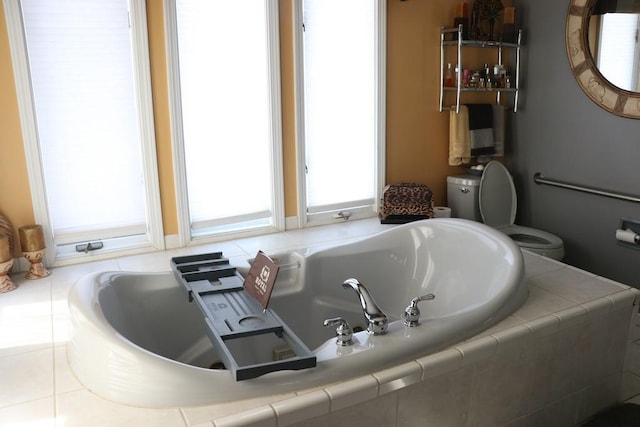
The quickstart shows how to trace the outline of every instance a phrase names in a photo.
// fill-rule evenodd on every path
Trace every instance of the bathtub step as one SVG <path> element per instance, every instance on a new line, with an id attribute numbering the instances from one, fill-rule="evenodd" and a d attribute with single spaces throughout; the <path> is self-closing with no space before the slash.
<path id="1" fill-rule="evenodd" d="M 203 314 L 208 336 L 221 360 L 234 379 L 238 381 L 255 378 L 270 372 L 282 370 L 298 370 L 316 367 L 316 358 L 306 346 L 271 308 L 264 310 L 258 301 L 244 290 L 244 279 L 220 252 L 213 253 L 171 258 L 171 266 L 177 280 L 188 293 L 189 301 L 197 304 Z M 292 352 L 278 360 L 273 360 L 273 347 L 286 347 Z"/>

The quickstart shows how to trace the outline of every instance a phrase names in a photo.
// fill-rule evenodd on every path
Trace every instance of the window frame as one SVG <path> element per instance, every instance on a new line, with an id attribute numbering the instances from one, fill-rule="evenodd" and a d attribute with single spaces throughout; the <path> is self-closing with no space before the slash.
<path id="1" fill-rule="evenodd" d="M 375 143 L 375 189 L 373 206 L 358 207 L 356 202 L 353 208 L 343 209 L 349 212 L 350 216 L 346 218 L 338 213 L 343 210 L 339 207 L 331 211 L 319 213 L 308 211 L 306 184 L 305 114 L 304 107 L 304 47 L 303 0 L 294 0 L 293 10 L 294 32 L 295 101 L 295 109 L 297 165 L 297 220 L 299 228 L 327 224 L 348 219 L 358 219 L 370 217 L 377 215 L 385 180 L 386 144 L 386 43 L 387 5 L 385 0 L 375 0 L 375 51 L 374 56 L 376 64 L 375 71 L 375 104 L 376 114 Z"/>
<path id="2" fill-rule="evenodd" d="M 146 8 L 144 0 L 129 0 L 129 15 L 131 26 L 132 58 L 136 91 L 136 103 L 144 174 L 146 215 L 147 219 L 146 232 L 141 238 L 133 238 L 126 236 L 114 239 L 113 249 L 103 249 L 98 252 L 80 253 L 63 244 L 55 245 L 47 203 L 46 184 L 44 178 L 33 95 L 22 10 L 20 0 L 3 0 L 14 75 L 27 169 L 35 222 L 42 225 L 48 250 L 45 255 L 45 264 L 56 266 L 111 257 L 115 254 L 122 255 L 165 249 L 163 228 L 154 126 Z"/>
<path id="3" fill-rule="evenodd" d="M 272 198 L 271 202 L 272 206 L 271 225 L 252 227 L 241 229 L 232 229 L 211 234 L 199 232 L 192 226 L 189 209 L 182 109 L 180 78 L 176 0 L 164 0 L 165 32 L 167 56 L 169 98 L 172 144 L 174 179 L 176 194 L 178 230 L 177 243 L 180 247 L 212 241 L 284 231 L 285 227 L 284 206 L 284 188 L 283 165 L 280 55 L 279 40 L 279 13 L 278 2 L 264 0 L 267 13 L 267 54 L 269 63 L 270 119 L 271 140 L 270 155 L 271 166 L 273 171 L 271 179 Z"/>

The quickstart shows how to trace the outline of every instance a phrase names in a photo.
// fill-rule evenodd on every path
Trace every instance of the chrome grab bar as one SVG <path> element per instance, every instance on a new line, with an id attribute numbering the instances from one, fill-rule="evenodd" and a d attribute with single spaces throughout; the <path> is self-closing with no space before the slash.
<path id="1" fill-rule="evenodd" d="M 534 174 L 533 180 L 537 184 L 542 184 L 564 188 L 598 195 L 606 197 L 618 199 L 638 203 L 640 203 L 640 197 L 624 194 L 612 192 L 600 189 L 572 184 L 547 178 L 546 178 L 539 172 Z"/>

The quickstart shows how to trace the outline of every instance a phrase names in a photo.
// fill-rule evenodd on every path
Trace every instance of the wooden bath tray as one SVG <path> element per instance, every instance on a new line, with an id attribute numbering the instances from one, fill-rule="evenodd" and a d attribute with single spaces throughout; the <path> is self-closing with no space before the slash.
<path id="1" fill-rule="evenodd" d="M 171 259 L 171 267 L 177 280 L 187 292 L 190 302 L 195 302 L 203 313 L 208 335 L 218 355 L 235 380 L 239 381 L 258 377 L 267 373 L 282 370 L 298 370 L 316 367 L 316 358 L 306 346 L 280 318 L 272 309 L 264 310 L 257 300 L 244 291 L 244 279 L 220 252 L 189 256 L 175 257 Z M 278 360 L 267 360 L 271 354 L 268 350 L 286 348 L 291 357 Z"/>

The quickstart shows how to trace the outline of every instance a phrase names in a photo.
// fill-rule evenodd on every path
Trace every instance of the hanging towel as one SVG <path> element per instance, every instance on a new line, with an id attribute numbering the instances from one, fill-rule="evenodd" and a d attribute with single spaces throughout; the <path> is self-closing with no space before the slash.
<path id="1" fill-rule="evenodd" d="M 456 166 L 469 163 L 471 159 L 471 144 L 469 128 L 469 118 L 467 106 L 461 105 L 458 114 L 454 110 L 450 111 L 449 153 L 449 165 Z"/>
<path id="2" fill-rule="evenodd" d="M 469 120 L 469 126 L 471 146 L 471 156 L 476 156 L 492 154 L 494 153 L 493 108 L 492 104 L 467 104 Z"/>

